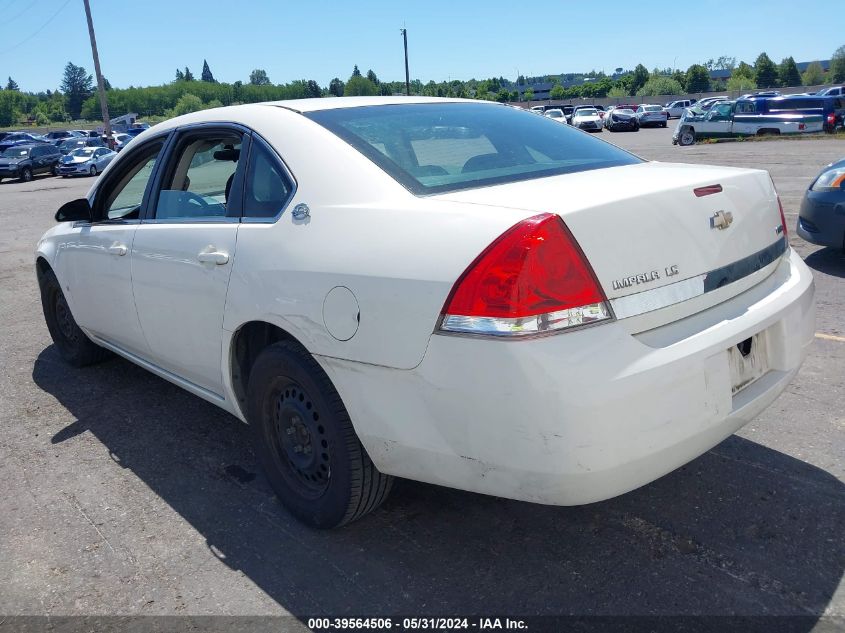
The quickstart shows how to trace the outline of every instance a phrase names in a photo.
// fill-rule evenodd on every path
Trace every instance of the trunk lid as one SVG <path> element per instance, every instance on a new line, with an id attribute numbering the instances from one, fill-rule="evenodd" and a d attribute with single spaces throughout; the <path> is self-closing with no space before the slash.
<path id="1" fill-rule="evenodd" d="M 456 201 L 522 209 L 533 212 L 553 212 L 561 216 L 582 248 L 608 298 L 613 300 L 687 280 L 693 285 L 683 292 L 699 294 L 735 281 L 764 260 L 782 252 L 776 245 L 783 237 L 777 196 L 767 171 L 651 162 L 635 165 L 610 168 L 444 194 L 441 198 Z M 694 190 L 719 184 L 722 191 L 698 196 Z M 762 259 L 753 256 L 768 249 Z"/>

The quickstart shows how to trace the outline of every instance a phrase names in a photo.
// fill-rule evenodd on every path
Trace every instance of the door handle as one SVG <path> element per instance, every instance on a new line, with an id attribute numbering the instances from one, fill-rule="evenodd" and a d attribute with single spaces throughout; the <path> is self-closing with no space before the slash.
<path id="1" fill-rule="evenodd" d="M 123 256 L 127 254 L 128 250 L 127 246 L 123 244 L 115 243 L 108 247 L 108 251 L 110 254 L 114 254 L 119 256 Z"/>
<path id="2" fill-rule="evenodd" d="M 225 265 L 229 260 L 229 254 L 223 251 L 203 251 L 197 254 L 197 258 L 200 262 L 207 263 L 213 263 L 217 265 Z"/>

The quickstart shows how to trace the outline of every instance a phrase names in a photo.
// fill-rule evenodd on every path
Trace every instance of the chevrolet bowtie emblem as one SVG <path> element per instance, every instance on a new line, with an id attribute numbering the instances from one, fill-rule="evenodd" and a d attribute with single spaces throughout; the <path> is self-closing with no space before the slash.
<path id="1" fill-rule="evenodd" d="M 727 212 L 720 210 L 713 215 L 710 219 L 711 228 L 715 228 L 720 230 L 727 229 L 733 221 L 733 216 L 731 212 Z"/>

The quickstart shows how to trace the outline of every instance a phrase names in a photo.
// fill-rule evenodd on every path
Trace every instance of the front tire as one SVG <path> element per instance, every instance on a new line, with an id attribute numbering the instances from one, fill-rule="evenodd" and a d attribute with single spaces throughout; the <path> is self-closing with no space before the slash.
<path id="1" fill-rule="evenodd" d="M 52 270 L 47 270 L 39 277 L 43 313 L 51 336 L 62 358 L 71 365 L 75 367 L 82 367 L 103 361 L 110 356 L 110 352 L 92 342 L 79 327 L 75 321 L 56 277 Z"/>
<path id="2" fill-rule="evenodd" d="M 33 177 L 32 170 L 26 166 L 22 171 L 19 178 L 21 182 L 31 182 Z"/>
<path id="3" fill-rule="evenodd" d="M 95 177 L 97 176 L 97 169 L 95 165 L 92 165 L 89 170 L 89 172 L 90 176 Z"/>
<path id="4" fill-rule="evenodd" d="M 53 176 L 58 176 L 60 175 L 59 166 L 58 164 L 54 164 L 51 171 Z"/>
<path id="5" fill-rule="evenodd" d="M 341 399 L 328 377 L 311 355 L 296 342 L 278 342 L 263 350 L 251 369 L 247 393 L 247 417 L 252 429 L 256 454 L 272 487 L 282 503 L 296 518 L 311 527 L 325 529 L 338 527 L 355 520 L 377 508 L 388 497 L 394 478 L 378 472 L 360 442 Z"/>
<path id="6" fill-rule="evenodd" d="M 695 133 L 690 129 L 688 128 L 681 131 L 678 142 L 682 146 L 689 146 L 695 144 Z"/>

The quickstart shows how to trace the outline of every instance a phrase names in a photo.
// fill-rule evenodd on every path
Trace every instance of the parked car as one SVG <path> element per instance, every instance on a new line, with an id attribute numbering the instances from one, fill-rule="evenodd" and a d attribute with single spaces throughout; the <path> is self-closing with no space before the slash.
<path id="1" fill-rule="evenodd" d="M 18 145 L 5 149 L 0 155 L 0 182 L 4 178 L 16 178 L 23 182 L 30 182 L 35 175 L 47 173 L 56 174 L 57 165 L 61 155 L 55 146 L 44 143 Z"/>
<path id="2" fill-rule="evenodd" d="M 307 524 L 327 529 L 357 519 L 379 505 L 391 490 L 392 475 L 498 496 L 563 506 L 594 502 L 632 490 L 696 458 L 752 420 L 789 385 L 814 339 L 813 274 L 789 246 L 776 191 L 766 171 L 651 162 L 545 118 L 495 103 L 415 97 L 358 99 L 353 97 L 250 104 L 189 114 L 161 123 L 139 137 L 110 164 L 85 198 L 65 203 L 38 245 L 34 260 L 45 317 L 58 354 L 75 367 L 102 361 L 109 349 L 248 422 L 267 480 L 288 509 Z"/>
<path id="3" fill-rule="evenodd" d="M 595 108 L 589 107 L 579 107 L 574 110 L 571 121 L 571 125 L 586 131 L 593 132 L 602 132 L 602 120 Z"/>
<path id="4" fill-rule="evenodd" d="M 800 208 L 797 229 L 798 235 L 811 243 L 845 250 L 845 158 L 829 165 L 815 178 L 804 195 Z"/>
<path id="5" fill-rule="evenodd" d="M 672 102 L 665 107 L 668 119 L 681 117 L 685 109 L 689 108 L 695 103 L 694 99 L 686 99 L 682 100 L 677 100 Z"/>
<path id="6" fill-rule="evenodd" d="M 566 123 L 567 121 L 562 109 L 553 108 L 545 111 L 544 115 L 558 122 L 562 123 Z"/>
<path id="7" fill-rule="evenodd" d="M 668 115 L 662 106 L 654 104 L 641 104 L 636 111 L 636 116 L 640 127 L 654 126 L 667 127 Z"/>
<path id="8" fill-rule="evenodd" d="M 0 142 L 0 152 L 11 147 L 21 145 L 29 145 L 39 143 L 47 143 L 42 137 L 24 132 L 10 132 Z"/>
<path id="9" fill-rule="evenodd" d="M 119 133 L 114 135 L 114 151 L 118 152 L 122 150 L 124 146 L 130 142 L 134 137 L 128 134 L 123 133 Z"/>
<path id="10" fill-rule="evenodd" d="M 531 106 L 530 111 L 541 115 L 545 113 L 545 107 L 543 106 Z"/>
<path id="11" fill-rule="evenodd" d="M 626 131 L 639 131 L 640 123 L 634 110 L 627 108 L 614 107 L 608 111 L 603 121 L 603 125 L 611 132 Z"/>
<path id="12" fill-rule="evenodd" d="M 840 97 L 845 96 L 845 86 L 832 86 L 818 91 L 814 94 L 817 96 L 823 96 Z"/>
<path id="13" fill-rule="evenodd" d="M 574 111 L 574 106 L 570 105 L 564 105 L 560 108 L 563 110 L 567 123 L 571 123 L 572 115 Z"/>
<path id="14" fill-rule="evenodd" d="M 680 119 L 673 136 L 672 143 L 683 146 L 691 145 L 701 138 L 718 138 L 808 133 L 823 131 L 823 118 L 821 114 L 806 114 L 791 112 L 761 114 L 742 109 L 754 101 L 748 100 L 738 100 L 734 102 L 722 102 L 715 105 L 706 113 L 698 109 L 688 109 Z"/>
<path id="15" fill-rule="evenodd" d="M 61 157 L 61 159 L 58 170 L 58 174 L 64 177 L 76 175 L 81 175 L 96 176 L 105 169 L 108 165 L 117 155 L 117 153 L 105 147 L 84 147 L 72 151 L 68 154 Z"/>
<path id="16" fill-rule="evenodd" d="M 70 138 L 79 138 L 81 135 L 73 131 L 63 130 L 58 130 L 56 131 L 51 131 L 44 135 L 45 140 L 58 146 L 63 140 Z"/>
<path id="17" fill-rule="evenodd" d="M 104 147 L 104 143 L 100 137 L 87 137 L 83 138 L 73 138 L 62 141 L 58 146 L 60 153 L 66 155 L 77 149 L 89 147 Z"/>
<path id="18" fill-rule="evenodd" d="M 716 97 L 710 97 L 704 98 L 695 103 L 695 107 L 696 107 L 704 111 L 707 111 L 716 103 L 724 101 L 730 101 L 731 99 L 726 96 L 718 96 Z"/>
<path id="19" fill-rule="evenodd" d="M 126 130 L 126 133 L 134 137 L 145 131 L 147 129 L 149 129 L 150 125 L 146 123 L 141 123 L 136 125 Z"/>
<path id="20" fill-rule="evenodd" d="M 600 118 L 602 119 L 605 117 L 606 113 L 604 106 L 598 105 L 586 105 L 573 106 L 573 113 L 578 110 L 589 109 L 595 110 Z"/>

